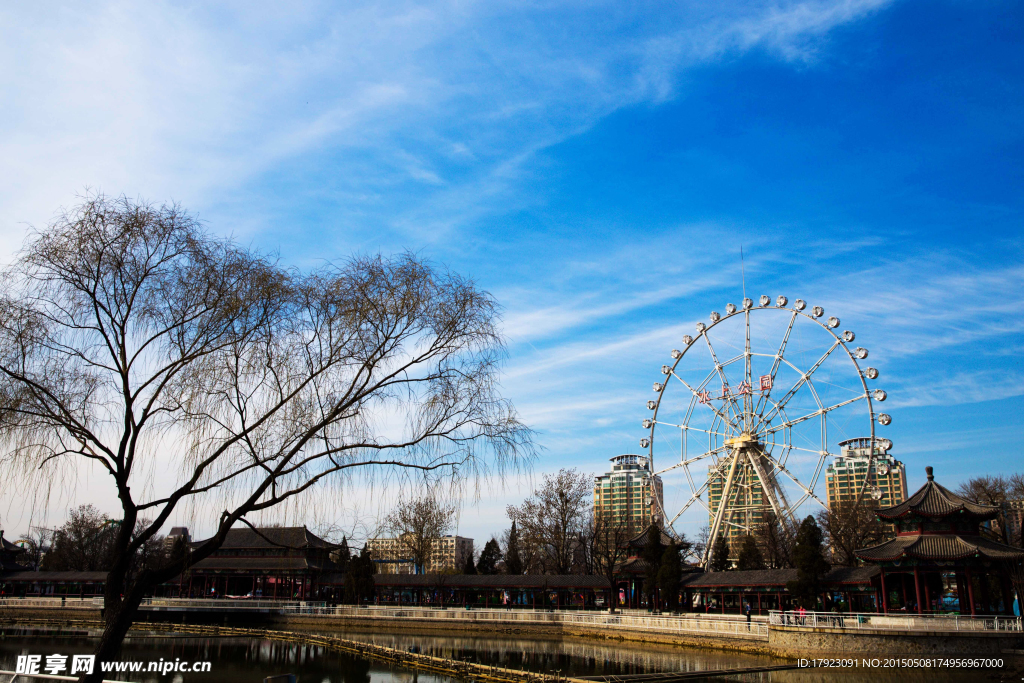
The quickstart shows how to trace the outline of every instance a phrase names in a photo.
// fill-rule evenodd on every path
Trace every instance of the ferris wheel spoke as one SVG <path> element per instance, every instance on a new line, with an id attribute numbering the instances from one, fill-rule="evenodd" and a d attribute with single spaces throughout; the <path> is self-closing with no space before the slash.
<path id="1" fill-rule="evenodd" d="M 692 494 L 680 510 L 668 523 L 670 526 L 682 516 L 690 507 L 693 503 L 698 502 L 707 509 L 707 506 L 701 498 L 701 495 L 708 489 L 709 482 L 705 482 L 705 484 Z"/>
<path id="2" fill-rule="evenodd" d="M 728 417 L 714 407 L 710 402 L 704 403 L 699 399 L 700 393 L 685 380 L 678 376 L 673 369 L 670 373 L 671 376 L 676 378 L 680 382 L 691 392 L 692 398 L 698 400 L 698 403 L 705 405 L 714 413 L 726 423 L 732 424 L 732 421 Z M 710 378 L 710 375 L 702 384 L 701 386 L 705 386 Z"/>
<path id="3" fill-rule="evenodd" d="M 708 335 L 704 332 L 702 335 L 707 345 L 717 372 L 724 388 L 729 386 L 723 368 L 724 367 L 720 362 Z M 723 408 L 729 405 L 732 409 L 733 419 L 729 422 L 739 421 L 740 417 L 736 411 L 735 400 L 730 392 L 728 400 L 723 403 Z"/>
<path id="4" fill-rule="evenodd" d="M 834 405 L 824 407 L 800 417 L 779 424 L 763 431 L 759 434 L 766 435 L 773 434 L 782 430 L 796 425 L 850 404 L 865 399 L 866 395 L 863 394 Z"/>
<path id="5" fill-rule="evenodd" d="M 690 488 L 691 492 L 696 493 L 697 489 L 693 480 L 693 477 L 688 465 L 684 465 L 683 470 L 685 476 Z"/>
<path id="6" fill-rule="evenodd" d="M 799 313 L 793 311 L 778 350 L 775 355 L 772 367 L 770 372 L 771 382 L 771 386 L 774 386 L 775 379 L 782 362 L 789 339 Z M 759 414 L 764 408 L 770 394 L 771 390 L 766 391 L 759 398 L 756 412 Z"/>
<path id="7" fill-rule="evenodd" d="M 812 498 L 824 507 L 828 507 L 818 496 L 814 494 L 813 490 L 806 486 L 787 468 L 771 456 L 765 453 L 765 457 L 775 466 L 777 472 L 782 472 L 808 497 Z M 791 507 L 795 509 L 805 498 L 803 498 Z"/>
<path id="8" fill-rule="evenodd" d="M 717 448 L 706 451 L 698 455 L 690 457 L 663 469 L 655 472 L 656 475 L 660 475 L 678 468 L 682 467 L 686 468 L 691 464 L 700 460 L 708 458 L 717 453 L 726 449 L 727 447 L 723 445 Z"/>
<path id="9" fill-rule="evenodd" d="M 824 363 L 834 350 L 840 346 L 840 342 L 837 338 L 830 347 L 815 364 L 802 374 L 800 378 L 794 385 L 783 397 L 779 402 L 775 403 L 771 411 L 762 417 L 758 426 L 766 423 L 770 423 L 772 419 L 799 391 L 810 379 L 814 372 Z"/>
<path id="10" fill-rule="evenodd" d="M 685 431 L 690 431 L 699 432 L 720 437 L 725 438 L 726 434 L 710 430 L 701 429 L 684 424 L 674 424 L 657 420 L 653 423 L 660 425 L 673 427 Z"/>
<path id="11" fill-rule="evenodd" d="M 793 450 L 809 453 L 826 457 L 837 457 L 836 454 L 826 451 L 816 450 L 789 445 L 787 448 Z"/>

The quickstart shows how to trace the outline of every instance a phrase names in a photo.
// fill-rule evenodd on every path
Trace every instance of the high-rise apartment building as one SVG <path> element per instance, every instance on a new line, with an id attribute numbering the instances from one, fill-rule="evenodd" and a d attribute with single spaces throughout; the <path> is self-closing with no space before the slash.
<path id="1" fill-rule="evenodd" d="M 629 535 L 638 534 L 654 521 L 661 525 L 665 524 L 659 505 L 663 491 L 661 478 L 651 473 L 649 457 L 627 453 L 611 458 L 612 470 L 595 478 L 593 496 L 595 518 L 606 527 L 625 527 Z"/>
<path id="2" fill-rule="evenodd" d="M 897 505 L 905 500 L 907 493 L 906 473 L 904 465 L 888 453 L 875 448 L 875 462 L 868 471 L 871 452 L 871 438 L 861 437 L 840 442 L 840 455 L 826 468 L 827 503 L 831 510 L 835 505 L 855 501 L 867 478 L 867 490 L 862 502 L 879 507 L 889 507 Z"/>
<path id="3" fill-rule="evenodd" d="M 1002 505 L 1006 524 L 1006 537 L 1008 544 L 1015 546 L 1020 546 L 1024 545 L 1024 536 L 1022 536 L 1022 529 L 1024 529 L 1024 500 L 1018 499 L 1004 501 Z"/>
<path id="4" fill-rule="evenodd" d="M 377 566 L 378 574 L 416 574 L 416 567 L 407 543 L 398 538 L 374 538 L 367 541 L 368 550 L 371 558 Z M 430 559 L 423 569 L 423 573 L 437 573 L 445 571 L 461 571 L 465 565 L 467 557 L 473 553 L 473 539 L 450 535 L 434 539 Z"/>

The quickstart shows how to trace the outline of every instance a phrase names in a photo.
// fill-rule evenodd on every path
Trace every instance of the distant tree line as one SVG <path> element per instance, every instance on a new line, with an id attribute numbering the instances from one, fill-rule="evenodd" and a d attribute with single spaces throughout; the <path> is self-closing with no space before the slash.
<path id="1" fill-rule="evenodd" d="M 454 573 L 475 574 L 599 574 L 613 582 L 616 568 L 630 555 L 627 530 L 595 516 L 589 502 L 590 476 L 573 469 L 545 476 L 542 485 L 521 505 L 507 508 L 511 524 L 501 539 L 492 536 L 477 555 L 470 554 Z M 789 588 L 798 603 L 811 608 L 821 593 L 821 579 L 831 566 L 858 566 L 855 550 L 880 543 L 893 535 L 892 528 L 878 519 L 871 504 L 837 506 L 806 518 L 793 530 L 769 512 L 750 534 L 734 540 L 735 550 L 723 535 L 712 541 L 707 569 L 712 572 L 796 568 L 799 576 Z M 68 522 L 52 532 L 50 544 L 38 568 L 51 571 L 107 571 L 113 559 L 111 543 L 121 524 L 86 504 L 70 511 Z M 688 557 L 700 556 L 708 542 L 705 531 L 693 544 L 684 537 L 670 539 L 654 524 L 645 547 L 638 551 L 644 567 L 644 590 L 655 609 L 677 610 L 678 590 Z M 409 551 L 421 569 L 427 565 L 434 540 L 453 529 L 455 507 L 427 498 L 400 504 L 386 520 L 386 527 L 407 542 Z M 1014 523 L 1007 502 L 1024 499 L 1024 475 L 975 477 L 962 484 L 955 493 L 971 501 L 1001 507 L 1000 515 L 982 531 L 997 541 L 1023 546 L 1019 522 Z M 373 598 L 375 565 L 366 546 L 353 554 L 345 536 L 331 556 L 338 570 L 346 575 L 344 594 L 346 602 L 357 603 Z M 164 548 L 163 537 L 149 538 L 138 558 L 141 564 L 184 549 Z M 612 595 L 610 607 L 614 610 L 617 596 Z"/>

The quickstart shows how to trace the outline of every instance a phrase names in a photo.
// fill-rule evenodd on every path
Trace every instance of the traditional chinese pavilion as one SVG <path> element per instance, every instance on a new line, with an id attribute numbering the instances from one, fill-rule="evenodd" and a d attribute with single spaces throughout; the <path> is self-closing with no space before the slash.
<path id="1" fill-rule="evenodd" d="M 982 535 L 981 524 L 997 517 L 1000 508 L 971 502 L 953 493 L 934 481 L 933 467 L 926 467 L 927 483 L 900 505 L 875 511 L 880 520 L 894 524 L 898 534 L 895 538 L 879 545 L 855 551 L 857 556 L 868 562 L 879 565 L 883 612 L 894 610 L 922 613 L 949 611 L 974 614 L 1012 613 L 1012 593 L 1007 563 L 1024 559 L 1024 549 L 1011 547 L 991 540 Z"/>
<path id="2" fill-rule="evenodd" d="M 617 577 L 616 586 L 622 606 L 628 608 L 639 608 L 643 599 L 642 587 L 645 575 L 649 567 L 649 563 L 640 556 L 650 541 L 650 538 L 655 531 L 659 533 L 661 545 L 665 547 L 675 540 L 655 524 L 650 524 L 639 534 L 631 538 L 625 543 L 627 558 L 616 566 L 615 573 Z"/>
<path id="3" fill-rule="evenodd" d="M 329 555 L 339 547 L 319 537 L 304 527 L 234 528 L 229 530 L 222 546 L 208 557 L 195 564 L 171 591 L 184 596 L 207 597 L 238 596 L 305 600 L 323 597 L 323 576 L 328 572 L 336 572 L 337 568 Z"/>
<path id="4" fill-rule="evenodd" d="M 26 552 L 24 548 L 8 541 L 4 537 L 4 532 L 0 529 L 0 572 L 9 572 L 24 571 L 30 568 L 21 565 L 19 561 Z"/>

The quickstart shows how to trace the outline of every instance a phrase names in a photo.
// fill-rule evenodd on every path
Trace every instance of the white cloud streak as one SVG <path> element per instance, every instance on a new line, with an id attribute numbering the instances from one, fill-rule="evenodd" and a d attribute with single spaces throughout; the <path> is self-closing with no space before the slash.
<path id="1" fill-rule="evenodd" d="M 389 214 L 392 227 L 423 239 L 441 239 L 448 231 L 506 203 L 536 153 L 586 129 L 618 108 L 672 97 L 681 69 L 759 46 L 791 61 L 812 59 L 814 44 L 832 28 L 868 15 L 882 5 L 878 0 L 717 5 L 667 3 L 644 7 L 607 3 L 593 7 L 452 1 L 348 4 L 344 9 L 318 2 L 275 4 L 129 3 L 9 5 L 0 11 L 0 89 L 4 94 L 0 150 L 7 162 L 0 174 L 1 249 L 9 254 L 22 235 L 22 222 L 43 223 L 85 187 L 181 201 L 210 215 L 226 204 L 236 211 L 230 230 L 259 230 L 267 219 L 236 210 L 260 190 L 252 183 L 305 155 L 334 154 L 332 179 L 312 193 L 329 193 L 356 208 Z M 636 26 L 652 37 L 639 41 L 622 26 Z"/>

